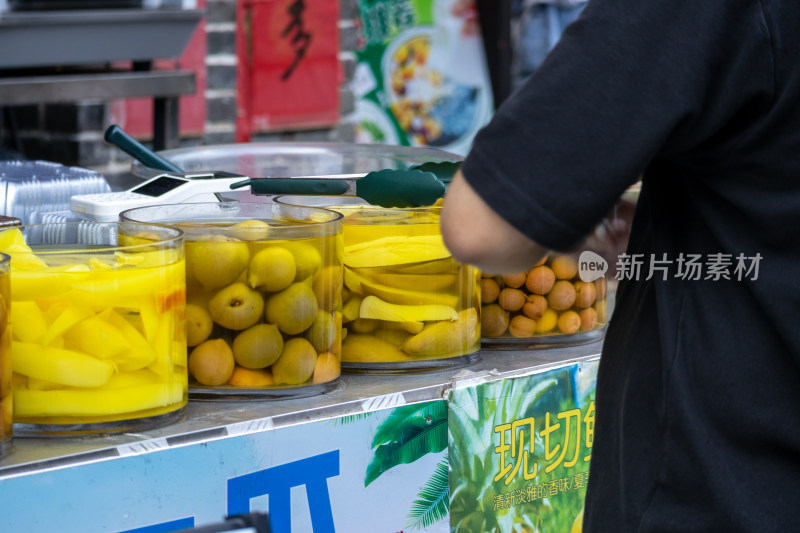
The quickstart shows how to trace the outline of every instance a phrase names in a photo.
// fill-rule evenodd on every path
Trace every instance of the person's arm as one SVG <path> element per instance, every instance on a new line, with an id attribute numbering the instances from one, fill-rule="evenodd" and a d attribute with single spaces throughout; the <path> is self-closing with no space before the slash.
<path id="1" fill-rule="evenodd" d="M 458 261 L 474 265 L 481 270 L 495 274 L 513 273 L 523 271 L 534 266 L 539 259 L 545 255 L 546 249 L 538 245 L 508 223 L 487 204 L 481 198 L 467 182 L 459 170 L 449 185 L 441 216 L 441 229 L 445 244 Z"/>

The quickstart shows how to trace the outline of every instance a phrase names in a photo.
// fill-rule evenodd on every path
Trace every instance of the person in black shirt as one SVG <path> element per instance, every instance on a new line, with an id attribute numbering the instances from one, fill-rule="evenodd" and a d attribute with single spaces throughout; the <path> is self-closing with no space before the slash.
<path id="1" fill-rule="evenodd" d="M 615 307 L 604 341 L 597 383 L 595 432 L 585 510 L 585 533 L 653 532 L 789 532 L 800 528 L 800 223 L 800 2 L 793 0 L 673 0 L 669 1 L 591 0 L 533 76 L 499 108 L 488 125 L 479 132 L 445 198 L 441 224 L 445 242 L 457 259 L 494 273 L 515 272 L 531 267 L 547 250 L 568 251 L 588 235 L 618 198 L 641 174 L 642 187 L 626 253 L 617 266 L 636 258 L 644 263 L 640 275 L 621 276 Z M 664 268 L 648 272 L 654 261 Z"/>

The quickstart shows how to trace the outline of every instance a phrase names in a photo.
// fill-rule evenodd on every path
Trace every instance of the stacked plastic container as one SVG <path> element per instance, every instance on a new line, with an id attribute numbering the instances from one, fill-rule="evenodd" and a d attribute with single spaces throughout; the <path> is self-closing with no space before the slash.
<path id="1" fill-rule="evenodd" d="M 68 166 L 46 161 L 0 161 L 0 214 L 19 218 L 24 224 L 44 222 L 43 218 L 49 213 L 69 210 L 69 198 L 74 195 L 110 192 L 111 188 L 104 176 L 93 170 L 77 167 Z"/>

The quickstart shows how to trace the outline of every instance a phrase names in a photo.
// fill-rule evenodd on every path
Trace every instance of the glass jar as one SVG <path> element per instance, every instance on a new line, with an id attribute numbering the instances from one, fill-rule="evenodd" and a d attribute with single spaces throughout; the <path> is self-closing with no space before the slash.
<path id="1" fill-rule="evenodd" d="M 9 326 L 9 315 L 11 302 L 10 293 L 10 257 L 6 254 L 0 254 L 0 458 L 7 453 L 10 446 L 13 429 L 13 401 L 11 355 L 11 330 Z"/>
<path id="2" fill-rule="evenodd" d="M 475 360 L 474 353 L 480 349 L 479 272 L 473 267 L 456 262 L 444 245 L 439 227 L 440 207 L 391 208 L 369 205 L 359 198 L 342 196 L 295 196 L 278 196 L 274 201 L 277 205 L 322 205 L 343 214 L 344 262 L 342 367 L 346 370 L 364 372 L 403 372 L 441 369 L 470 364 Z"/>
<path id="3" fill-rule="evenodd" d="M 123 432 L 155 428 L 181 419 L 187 403 L 184 245 L 182 231 L 173 228 L 136 224 L 82 222 L 20 226 L 0 231 L 0 250 L 11 256 L 11 343 L 14 434 L 53 435 L 75 435 Z"/>
<path id="4" fill-rule="evenodd" d="M 507 347 L 517 349 L 526 345 L 543 346 L 558 344 L 577 344 L 602 339 L 608 319 L 608 286 L 605 274 L 597 277 L 581 271 L 581 255 L 550 254 L 529 270 L 508 275 L 481 274 L 480 286 L 481 294 L 481 329 L 484 347 L 497 348 Z"/>
<path id="5" fill-rule="evenodd" d="M 502 349 L 532 348 L 593 342 L 603 338 L 613 307 L 616 285 L 615 269 L 619 256 L 626 250 L 640 186 L 636 184 L 627 190 L 589 236 L 571 254 L 551 253 L 533 268 L 523 272 L 503 276 L 481 273 L 482 345 L 487 348 Z"/>
<path id="6" fill-rule="evenodd" d="M 226 398 L 247 397 L 280 398 L 310 396 L 334 389 L 341 372 L 342 272 L 342 237 L 341 214 L 329 210 L 264 203 L 223 202 L 161 205 L 132 209 L 119 214 L 122 220 L 158 223 L 182 228 L 186 240 L 187 306 L 190 394 L 192 398 Z"/>

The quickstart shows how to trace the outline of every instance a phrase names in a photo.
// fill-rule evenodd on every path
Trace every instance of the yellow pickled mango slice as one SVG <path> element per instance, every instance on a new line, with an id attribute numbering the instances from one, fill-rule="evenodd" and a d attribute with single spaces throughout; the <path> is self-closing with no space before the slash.
<path id="1" fill-rule="evenodd" d="M 402 305 L 386 302 L 373 295 L 365 297 L 359 308 L 359 317 L 397 322 L 422 322 L 429 321 L 456 320 L 458 316 L 457 312 L 453 307 L 437 304 L 415 305 Z"/>
<path id="2" fill-rule="evenodd" d="M 403 274 L 387 272 L 385 273 L 377 273 L 372 276 L 375 281 L 383 285 L 400 289 L 422 291 L 440 291 L 445 290 L 453 286 L 456 280 L 456 276 L 445 274 Z"/>
<path id="3" fill-rule="evenodd" d="M 113 270 L 93 272 L 91 277 L 72 285 L 75 289 L 87 292 L 101 298 L 110 296 L 116 299 L 140 296 L 143 290 L 151 290 L 163 287 L 169 269 L 172 265 L 158 268 L 126 268 Z"/>
<path id="4" fill-rule="evenodd" d="M 443 321 L 430 324 L 420 333 L 411 337 L 404 342 L 401 349 L 409 355 L 418 356 L 443 355 L 458 355 L 466 353 L 479 340 L 479 334 L 477 312 L 475 308 L 469 308 L 460 312 L 457 320 L 450 322 Z"/>
<path id="5" fill-rule="evenodd" d="M 385 301 L 395 304 L 404 305 L 419 305 L 436 304 L 451 307 L 457 307 L 459 298 L 456 294 L 446 293 L 426 292 L 402 289 L 379 284 L 374 282 L 364 280 L 361 284 L 364 293 L 368 295 L 374 295 Z"/>
<path id="6" fill-rule="evenodd" d="M 412 359 L 394 344 L 378 338 L 372 335 L 350 333 L 342 340 L 342 361 L 347 362 L 385 362 L 408 361 Z"/>
<path id="7" fill-rule="evenodd" d="M 44 312 L 32 301 L 21 301 L 13 303 L 12 313 L 10 314 L 13 336 L 21 341 L 28 342 L 38 342 L 43 338 L 47 331 L 48 327 Z"/>
<path id="8" fill-rule="evenodd" d="M 29 376 L 26 388 L 30 390 L 46 390 L 63 389 L 65 385 L 49 381 L 31 377 Z"/>
<path id="9" fill-rule="evenodd" d="M 74 351 L 51 347 L 46 347 L 39 344 L 13 341 L 11 350 L 13 371 L 22 375 L 72 386 L 94 387 L 106 384 L 115 370 L 113 363 L 97 359 L 89 355 Z"/>
<path id="10" fill-rule="evenodd" d="M 36 270 L 48 267 L 46 263 L 36 256 L 27 244 L 24 236 L 19 228 L 10 228 L 0 232 L 0 251 L 12 255 L 11 270 Z"/>
<path id="11" fill-rule="evenodd" d="M 18 390 L 14 391 L 14 417 L 72 416 L 99 416 L 131 413 L 178 403 L 184 400 L 184 388 L 181 383 L 155 383 L 118 389 L 76 390 L 58 390 L 44 391 Z"/>
<path id="12" fill-rule="evenodd" d="M 145 336 L 148 342 L 152 343 L 158 330 L 159 324 L 159 315 L 156 308 L 156 304 L 152 296 L 143 296 L 135 299 L 139 313 L 140 318 L 144 328 Z"/>
<path id="13" fill-rule="evenodd" d="M 342 322 L 345 323 L 353 321 L 359 318 L 359 312 L 361 304 L 363 300 L 359 295 L 353 295 L 344 303 L 342 313 Z"/>
<path id="14" fill-rule="evenodd" d="M 50 345 L 58 337 L 62 335 L 70 328 L 79 322 L 94 315 L 93 310 L 85 306 L 64 304 L 51 306 L 47 314 L 51 319 L 51 323 L 47 331 L 41 340 L 41 344 Z"/>
<path id="15" fill-rule="evenodd" d="M 96 316 L 92 316 L 78 322 L 70 329 L 69 334 L 75 345 L 80 346 L 81 350 L 88 354 L 101 359 L 107 359 L 131 349 L 131 344 L 119 330 L 106 321 Z"/>
<path id="16" fill-rule="evenodd" d="M 145 368 L 155 360 L 156 354 L 152 347 L 147 341 L 140 331 L 131 323 L 114 310 L 109 310 L 101 314 L 112 325 L 120 331 L 130 344 L 131 348 L 111 358 L 117 366 L 120 372 L 129 372 Z"/>
<path id="17" fill-rule="evenodd" d="M 148 369 L 139 369 L 141 370 L 126 372 L 120 372 L 113 375 L 106 384 L 100 388 L 110 390 L 142 386 L 142 385 L 163 383 L 163 378 Z"/>
<path id="18" fill-rule="evenodd" d="M 59 297 L 70 290 L 72 282 L 76 279 L 76 275 L 82 276 L 86 274 L 80 273 L 51 273 L 47 270 L 27 271 L 23 270 L 14 272 L 11 278 L 11 294 L 13 302 Z M 12 258 L 12 266 L 16 260 Z"/>
<path id="19" fill-rule="evenodd" d="M 11 228 L 0 231 L 0 251 L 4 252 L 13 245 L 23 246 L 27 246 L 24 236 L 19 228 Z M 31 251 L 29 247 L 27 251 Z"/>
<path id="20" fill-rule="evenodd" d="M 148 365 L 148 368 L 160 376 L 167 376 L 173 371 L 172 352 L 176 347 L 172 340 L 174 334 L 175 322 L 173 313 L 167 313 L 160 316 L 158 323 L 158 327 L 151 345 L 156 355 L 155 360 Z M 183 354 L 186 352 L 186 344 L 182 343 Z"/>
<path id="21" fill-rule="evenodd" d="M 357 268 L 366 267 L 379 267 L 423 262 L 446 258 L 451 256 L 443 241 L 441 235 L 403 236 L 386 237 L 345 247 L 344 252 L 344 262 L 346 266 Z"/>
<path id="22" fill-rule="evenodd" d="M 352 292 L 361 295 L 365 295 L 364 291 L 362 287 L 362 282 L 367 281 L 365 277 L 350 268 L 344 268 L 344 286 Z"/>

